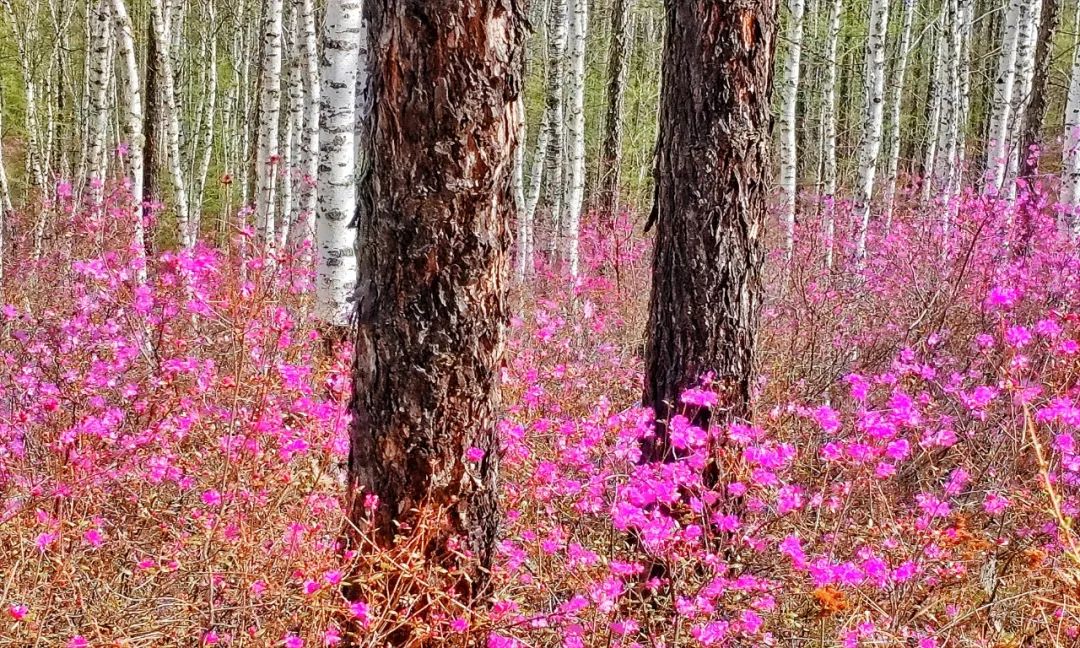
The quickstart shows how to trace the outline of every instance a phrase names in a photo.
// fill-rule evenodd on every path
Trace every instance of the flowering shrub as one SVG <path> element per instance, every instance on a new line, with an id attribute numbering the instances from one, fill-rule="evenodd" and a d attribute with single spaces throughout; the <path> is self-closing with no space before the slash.
<path id="1" fill-rule="evenodd" d="M 805 195 L 800 247 L 791 265 L 771 257 L 754 418 L 700 429 L 690 424 L 696 407 L 724 407 L 707 382 L 685 394 L 667 429 L 680 458 L 662 464 L 640 464 L 640 440 L 655 433 L 651 412 L 639 406 L 648 252 L 627 213 L 584 232 L 584 276 L 571 287 L 541 260 L 532 283 L 517 288 L 504 368 L 503 477 L 505 516 L 488 609 L 469 609 L 427 579 L 420 528 L 391 553 L 367 544 L 341 547 L 350 348 L 326 342 L 311 319 L 310 274 L 298 260 L 254 258 L 250 231 L 237 231 L 229 246 L 152 256 L 145 286 L 136 281 L 142 256 L 127 249 L 131 230 L 122 189 L 97 210 L 67 202 L 53 205 L 36 262 L 33 227 L 22 227 L 5 278 L 0 335 L 0 646 L 228 645 L 308 647 L 339 644 L 351 629 L 360 645 L 378 646 L 422 612 L 416 634 L 449 646 L 967 646 L 1069 645 L 1080 640 L 1080 540 L 1072 526 L 1080 501 L 1080 311 L 1080 261 L 1044 192 L 1022 190 L 1014 206 L 967 195 L 947 205 L 899 204 L 889 232 L 877 222 L 866 260 L 852 258 L 849 204 L 838 202 L 835 264 L 825 267 L 820 220 L 832 204 Z"/>

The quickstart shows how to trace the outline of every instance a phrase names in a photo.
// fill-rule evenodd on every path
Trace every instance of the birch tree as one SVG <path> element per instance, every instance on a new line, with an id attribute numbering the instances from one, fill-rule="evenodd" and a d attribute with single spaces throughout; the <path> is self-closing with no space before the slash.
<path id="1" fill-rule="evenodd" d="M 91 202 L 98 206 L 102 201 L 107 159 L 106 147 L 109 119 L 109 100 L 110 72 L 112 68 L 112 18 L 109 0 L 102 0 L 93 11 L 92 17 L 91 46 L 87 54 L 89 58 L 89 112 L 86 156 L 86 160 L 81 166 L 86 169 L 85 186 L 90 194 Z"/>
<path id="2" fill-rule="evenodd" d="M 300 171 L 301 177 L 299 203 L 299 214 L 292 240 L 293 247 L 312 239 L 317 197 L 316 186 L 319 169 L 319 129 L 321 94 L 314 0 L 301 0 L 300 21 L 302 32 L 300 44 L 300 54 L 302 62 L 305 98 L 303 121 L 304 136 L 301 148 Z"/>
<path id="3" fill-rule="evenodd" d="M 1080 206 L 1080 37 L 1074 36 L 1071 70 L 1067 101 L 1065 111 L 1062 182 L 1061 196 L 1060 201 L 1070 208 L 1070 223 L 1074 237 L 1080 237 L 1080 219 L 1077 215 L 1077 211 Z M 1080 4 L 1076 12 L 1076 24 L 1080 24 Z"/>
<path id="4" fill-rule="evenodd" d="M 870 205 L 873 195 L 882 135 L 885 73 L 885 43 L 889 12 L 888 0 L 872 0 L 870 10 L 870 28 L 866 51 L 865 100 L 866 109 L 863 128 L 863 141 L 860 152 L 859 184 L 856 188 L 854 212 L 858 223 L 856 255 L 861 261 L 865 256 L 870 217 Z"/>
<path id="5" fill-rule="evenodd" d="M 544 170 L 547 203 L 551 210 L 552 222 L 551 243 L 555 244 L 558 240 L 560 231 L 559 222 L 562 209 L 564 159 L 565 149 L 564 110 L 564 78 L 568 70 L 566 57 L 568 20 L 568 0 L 551 0 L 548 15 L 548 52 L 549 60 L 545 104 L 546 108 L 545 127 L 548 131 Z"/>
<path id="6" fill-rule="evenodd" d="M 181 245 L 186 248 L 193 247 L 198 235 L 191 226 L 189 219 L 187 189 L 182 166 L 180 139 L 180 118 L 175 87 L 175 79 L 170 47 L 171 39 L 166 20 L 164 0 L 151 0 L 151 23 L 154 29 L 156 65 L 160 75 L 163 116 L 165 125 L 167 163 L 173 186 L 173 196 Z"/>
<path id="7" fill-rule="evenodd" d="M 995 195 L 1003 188 L 1008 164 L 1010 124 L 1012 117 L 1014 86 L 1017 57 L 1019 26 L 1024 0 L 1010 0 L 1004 20 L 1002 44 L 999 56 L 997 73 L 994 81 L 986 164 L 985 193 Z"/>
<path id="8" fill-rule="evenodd" d="M 1020 145 L 1021 166 L 1020 175 L 1030 177 L 1038 173 L 1040 154 L 1032 152 L 1039 146 L 1042 126 L 1045 121 L 1049 104 L 1048 87 L 1052 60 L 1054 55 L 1054 40 L 1060 23 L 1061 5 L 1060 0 L 1043 0 L 1042 9 L 1034 56 L 1034 68 L 1030 97 L 1021 130 Z"/>
<path id="9" fill-rule="evenodd" d="M 780 181 L 782 196 L 782 210 L 786 231 L 785 253 L 789 262 L 793 258 L 795 241 L 797 182 L 797 136 L 796 113 L 798 99 L 803 31 L 805 0 L 789 0 L 788 5 L 790 14 L 788 55 L 785 65 L 782 86 L 782 107 L 780 117 Z"/>
<path id="10" fill-rule="evenodd" d="M 911 37 L 915 0 L 902 0 L 903 15 L 898 58 L 892 82 L 892 95 L 890 104 L 889 139 L 889 156 L 887 164 L 884 192 L 885 232 L 890 232 L 895 200 L 901 139 L 901 120 L 907 67 L 911 49 Z"/>
<path id="11" fill-rule="evenodd" d="M 142 257 L 145 253 L 145 234 L 142 208 L 143 202 L 143 119 L 141 87 L 137 53 L 134 42 L 134 29 L 125 4 L 124 0 L 112 0 L 111 5 L 114 18 L 116 37 L 124 72 L 124 81 L 121 94 L 124 113 L 124 135 L 127 146 L 127 161 L 129 166 L 130 188 L 134 210 L 131 216 L 134 224 L 132 248 L 137 256 Z M 137 277 L 140 283 L 146 282 L 146 270 L 144 264 L 140 269 Z"/>
<path id="12" fill-rule="evenodd" d="M 941 179 L 941 203 L 948 207 L 942 211 L 943 225 L 947 233 L 950 222 L 949 216 L 952 198 L 959 191 L 958 152 L 962 135 L 960 105 L 961 80 L 960 75 L 961 41 L 962 20 L 959 11 L 958 0 L 946 0 L 947 20 L 942 30 L 943 40 L 943 49 L 946 53 L 945 64 L 942 72 L 945 79 L 940 95 L 943 122 L 939 130 L 941 156 L 936 176 Z"/>
<path id="13" fill-rule="evenodd" d="M 825 228 L 824 234 L 826 255 L 826 266 L 832 268 L 834 259 L 835 215 L 835 202 L 837 191 L 837 158 L 836 154 L 837 138 L 837 108 L 836 93 L 838 44 L 843 0 L 832 0 L 826 33 L 825 60 L 825 67 L 821 116 L 821 136 L 823 155 L 823 193 L 826 201 Z"/>
<path id="14" fill-rule="evenodd" d="M 1006 175 L 1006 193 L 1011 200 L 1016 195 L 1016 179 L 1021 159 L 1027 156 L 1027 152 L 1020 150 L 1022 139 L 1022 130 L 1032 87 L 1035 67 L 1035 39 L 1041 15 L 1042 0 L 1035 0 L 1025 4 L 1022 8 L 1018 25 L 1015 83 L 1010 114 L 1008 156 Z"/>
<path id="15" fill-rule="evenodd" d="M 219 77 L 218 73 L 217 14 L 216 3 L 212 0 L 205 3 L 205 12 L 206 25 L 203 35 L 206 53 L 205 84 L 201 94 L 203 101 L 200 112 L 201 120 L 201 128 L 196 139 L 196 151 L 192 161 L 193 168 L 192 193 L 193 197 L 192 226 L 195 232 L 199 231 L 206 184 L 213 155 L 216 130 L 216 115 L 218 107 L 218 93 Z"/>
<path id="16" fill-rule="evenodd" d="M 355 112 L 359 86 L 365 94 L 369 84 L 368 61 L 361 58 L 361 50 L 366 50 L 367 30 L 359 0 L 328 0 L 323 29 L 323 55 L 321 73 L 320 160 L 318 178 L 316 225 L 316 317 L 328 326 L 343 327 L 349 324 L 352 307 L 350 299 L 355 288 L 357 267 L 355 253 L 356 230 L 349 222 L 358 215 L 355 185 L 358 173 L 355 140 L 357 122 L 366 122 L 367 115 Z"/>
<path id="17" fill-rule="evenodd" d="M 572 0 L 574 4 L 571 21 L 569 104 L 568 136 L 570 147 L 568 152 L 569 170 L 567 189 L 563 254 L 571 276 L 576 277 L 579 272 L 579 238 L 585 186 L 585 111 L 584 101 L 585 81 L 585 64 L 588 16 L 588 0 Z"/>
<path id="18" fill-rule="evenodd" d="M 288 16 L 288 27 L 286 31 L 285 50 L 288 54 L 285 77 L 286 110 L 280 143 L 281 151 L 281 166 L 283 174 L 281 189 L 281 221 L 277 233 L 279 249 L 286 249 L 290 233 L 296 226 L 299 214 L 299 183 L 302 179 L 297 172 L 300 146 L 303 138 L 304 91 L 301 55 L 299 44 L 299 2 L 290 2 Z"/>
<path id="19" fill-rule="evenodd" d="M 260 94 L 258 114 L 257 156 L 255 162 L 256 185 L 255 204 L 256 225 L 259 240 L 265 254 L 273 254 L 275 245 L 277 185 L 280 163 L 279 135 L 281 104 L 281 92 L 283 9 L 283 0 L 265 0 L 262 30 L 262 55 L 260 69 Z"/>
<path id="20" fill-rule="evenodd" d="M 938 164 L 938 151 L 941 140 L 940 130 L 943 101 L 942 95 L 947 82 L 946 71 L 947 66 L 946 29 L 944 22 L 944 11 L 935 18 L 933 26 L 934 44 L 933 66 L 930 75 L 928 90 L 928 101 L 930 109 L 926 125 L 926 144 L 923 154 L 923 176 L 921 188 L 921 201 L 926 204 L 930 201 L 937 178 Z"/>

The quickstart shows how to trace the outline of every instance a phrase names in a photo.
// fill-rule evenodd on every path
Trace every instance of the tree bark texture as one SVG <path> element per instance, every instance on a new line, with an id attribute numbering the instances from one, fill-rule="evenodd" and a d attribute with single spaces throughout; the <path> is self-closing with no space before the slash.
<path id="1" fill-rule="evenodd" d="M 666 420 L 683 391 L 698 384 L 705 374 L 712 373 L 723 400 L 718 407 L 734 418 L 748 415 L 754 360 L 755 337 L 762 295 L 763 231 L 770 176 L 769 151 L 776 20 L 776 0 L 734 0 L 724 3 L 707 0 L 668 0 L 662 72 L 663 77 L 654 202 L 648 225 L 656 227 L 646 352 L 644 404 L 654 407 L 658 420 Z M 667 444 L 663 436 L 645 447 L 643 460 L 662 459 L 668 452 Z M 702 409 L 695 422 L 707 425 L 712 414 Z"/>
<path id="2" fill-rule="evenodd" d="M 437 530 L 425 545 L 431 561 L 461 568 L 469 576 L 454 584 L 466 599 L 482 592 L 494 551 L 498 521 L 497 478 L 499 461 L 496 436 L 498 381 L 507 311 L 509 229 L 514 221 L 513 166 L 519 128 L 525 5 L 516 0 L 367 0 L 365 14 L 371 21 L 374 102 L 371 117 L 371 170 L 362 183 L 361 195 L 372 211 L 360 224 L 360 278 L 349 469 L 354 522 L 365 525 L 364 494 L 378 495 L 371 531 L 380 542 L 392 543 L 401 525 L 423 520 Z M 446 545 L 454 537 L 475 559 L 460 566 Z"/>

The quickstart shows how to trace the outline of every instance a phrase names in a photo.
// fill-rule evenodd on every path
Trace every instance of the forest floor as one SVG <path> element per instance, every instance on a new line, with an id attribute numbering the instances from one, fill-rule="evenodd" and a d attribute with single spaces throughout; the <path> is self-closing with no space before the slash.
<path id="1" fill-rule="evenodd" d="M 227 248 L 164 253 L 150 260 L 149 284 L 138 286 L 127 224 L 112 207 L 100 213 L 60 204 L 41 260 L 8 272 L 0 317 L 0 646 L 324 646 L 340 642 L 346 626 L 361 627 L 360 645 L 375 646 L 418 611 L 428 620 L 413 631 L 447 646 L 1075 646 L 1080 639 L 1080 542 L 1072 524 L 1080 503 L 1080 404 L 1080 258 L 1044 195 L 1023 192 L 1014 205 L 970 196 L 949 205 L 899 204 L 888 236 L 877 224 L 866 260 L 852 259 L 849 205 L 837 204 L 836 264 L 826 268 L 821 219 L 830 206 L 807 198 L 794 261 L 770 254 L 754 421 L 704 430 L 673 419 L 671 437 L 684 458 L 664 465 L 638 465 L 639 440 L 651 432 L 651 414 L 639 406 L 650 250 L 630 218 L 585 229 L 582 245 L 585 273 L 572 285 L 538 261 L 536 277 L 515 288 L 503 382 L 502 460 L 504 521 L 489 610 L 468 609 L 444 591 L 408 545 L 392 555 L 339 551 L 343 462 L 347 454 L 349 346 L 326 347 L 311 318 L 311 275 L 302 258 L 269 262 L 240 253 L 252 247 L 250 233 L 239 233 Z M 722 397 L 705 386 L 684 396 L 685 414 L 704 404 L 722 407 Z M 340 588 L 359 563 L 358 602 L 345 602 Z M 709 463 L 720 469 L 717 484 L 701 476 Z"/>

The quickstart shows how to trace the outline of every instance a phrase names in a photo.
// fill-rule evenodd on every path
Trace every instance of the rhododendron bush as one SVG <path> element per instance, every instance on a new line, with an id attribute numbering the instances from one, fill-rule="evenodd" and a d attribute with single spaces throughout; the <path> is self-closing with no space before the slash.
<path id="1" fill-rule="evenodd" d="M 648 250 L 629 213 L 590 229 L 583 240 L 586 272 L 571 286 L 538 258 L 536 280 L 515 288 L 503 379 L 502 464 L 504 520 L 488 608 L 469 607 L 426 584 L 422 556 L 405 538 L 399 552 L 341 544 L 351 349 L 313 326 L 307 250 L 273 260 L 249 256 L 251 232 L 238 230 L 227 247 L 150 255 L 145 286 L 136 281 L 143 256 L 132 253 L 124 197 L 114 194 L 100 212 L 65 203 L 49 205 L 59 223 L 40 262 L 7 269 L 0 322 L 0 645 L 113 646 L 318 646 L 342 643 L 354 631 L 358 645 L 378 646 L 406 620 L 423 611 L 426 637 L 450 646 L 983 646 L 1072 645 L 1080 641 L 1080 538 L 1072 527 L 1080 501 L 1080 260 L 1047 195 L 1023 189 L 1014 205 L 968 195 L 948 205 L 901 204 L 888 232 L 878 222 L 867 259 L 854 258 L 849 205 L 806 197 L 798 252 L 789 266 L 779 254 L 770 257 L 753 418 L 699 429 L 690 423 L 700 406 L 723 412 L 724 398 L 707 379 L 684 395 L 667 429 L 675 458 L 655 465 L 639 462 L 641 440 L 655 433 L 651 412 L 639 406 Z M 834 210 L 840 226 L 835 242 L 818 236 L 825 210 Z M 836 245 L 836 265 L 825 267 L 824 245 Z"/>

